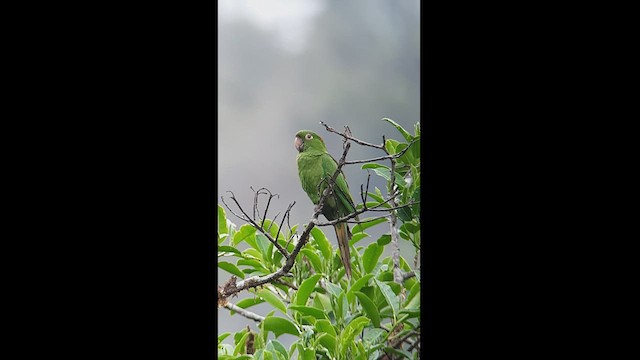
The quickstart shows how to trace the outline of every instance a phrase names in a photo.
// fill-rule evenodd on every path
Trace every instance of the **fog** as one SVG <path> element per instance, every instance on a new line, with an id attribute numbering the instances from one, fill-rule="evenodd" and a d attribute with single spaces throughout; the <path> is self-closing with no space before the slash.
<path id="1" fill-rule="evenodd" d="M 326 0 L 277 0 L 261 1 L 219 0 L 218 34 L 218 195 L 228 197 L 227 191 L 233 191 L 241 204 L 251 210 L 254 189 L 264 187 L 281 196 L 271 203 L 271 217 L 286 210 L 288 203 L 296 202 L 290 217 L 291 225 L 309 222 L 314 206 L 300 186 L 295 158 L 297 153 L 293 145 L 294 134 L 301 129 L 313 130 L 322 136 L 330 153 L 337 159 L 342 155 L 342 139 L 337 135 L 329 133 L 319 124 L 321 120 L 339 131 L 347 124 L 355 137 L 374 143 L 382 143 L 382 136 L 403 140 L 395 128 L 380 119 L 391 118 L 413 134 L 414 123 L 420 122 L 420 34 L 419 1 L 415 0 Z M 256 332 L 256 323 L 239 315 L 229 316 L 229 310 L 218 308 L 218 332 L 235 332 L 249 325 Z M 360 185 L 366 182 L 367 172 L 352 164 L 344 169 L 354 199 L 358 202 Z M 375 149 L 352 144 L 348 160 L 364 159 L 384 155 Z M 358 244 L 364 246 L 389 230 L 379 224 L 368 232 L 373 235 Z M 386 195 L 386 186 L 383 179 L 371 173 L 371 188 L 376 185 Z M 413 259 L 413 247 L 401 240 L 401 256 Z M 271 310 L 270 305 L 261 303 L 250 310 L 264 316 Z M 326 227 L 322 229 L 335 247 L 336 242 L 334 230 Z M 229 273 L 218 270 L 218 284 L 231 277 Z M 287 348 L 292 340 L 292 336 L 283 335 L 278 338 Z M 232 303 L 251 295 L 246 290 L 236 298 L 229 299 Z M 244 223 L 227 212 L 230 220 L 239 226 Z M 233 336 L 223 342 L 232 344 Z M 275 316 L 285 316 L 278 311 Z"/>

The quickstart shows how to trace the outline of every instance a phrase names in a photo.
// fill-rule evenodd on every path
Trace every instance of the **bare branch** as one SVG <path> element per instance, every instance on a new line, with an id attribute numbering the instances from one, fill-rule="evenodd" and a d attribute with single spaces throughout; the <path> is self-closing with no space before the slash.
<path id="1" fill-rule="evenodd" d="M 363 213 L 370 211 L 389 211 L 415 204 L 416 203 L 407 204 L 391 208 L 381 209 L 376 209 L 392 200 L 399 194 L 397 194 L 392 197 L 388 199 L 381 203 L 377 204 L 371 208 L 367 207 L 366 202 L 363 203 L 363 208 L 343 217 L 327 222 L 320 222 L 315 225 L 318 226 L 323 226 L 334 225 L 340 222 L 358 223 L 367 222 L 375 220 L 376 219 L 372 219 L 365 221 L 361 221 L 351 222 L 347 221 L 356 217 Z M 383 218 L 387 216 L 383 216 L 379 218 Z"/>
<path id="2" fill-rule="evenodd" d="M 346 139 L 351 140 L 361 145 L 372 147 L 379 149 L 384 149 L 384 143 L 383 141 L 383 145 L 377 145 L 366 142 L 353 137 L 349 133 L 348 135 L 337 131 L 323 122 L 321 120 L 320 122 L 321 125 L 325 126 L 326 130 L 330 132 L 335 133 L 341 136 Z"/>
<path id="3" fill-rule="evenodd" d="M 295 201 L 289 205 L 283 217 L 279 227 L 275 238 L 278 239 L 279 235 L 285 220 L 290 213 L 291 208 L 295 205 Z M 275 217 L 273 221 L 274 223 L 275 221 Z"/>
<path id="4" fill-rule="evenodd" d="M 227 208 L 233 214 L 242 220 L 249 222 L 250 224 L 268 238 L 269 241 L 273 243 L 273 244 L 284 257 L 287 258 L 290 256 L 287 250 L 282 247 L 270 234 L 269 232 L 264 230 L 263 226 L 259 225 L 252 219 L 248 216 L 235 197 L 234 193 L 230 191 L 226 191 L 232 194 L 231 198 L 236 204 L 244 216 L 244 217 L 237 214 L 226 204 L 223 197 L 221 197 L 223 203 Z M 261 189 L 255 194 L 258 194 Z"/>
<path id="5" fill-rule="evenodd" d="M 393 272 L 394 276 L 394 282 L 401 284 L 402 282 L 402 272 L 400 268 L 399 239 L 399 231 L 397 225 L 397 216 L 395 210 L 390 210 L 390 226 L 392 249 Z M 395 179 L 395 173 L 396 161 L 394 157 L 390 156 L 389 152 L 384 146 L 383 150 L 389 157 L 391 163 L 390 174 L 390 184 L 388 187 L 388 196 L 392 201 L 392 207 L 397 207 L 398 205 L 396 198 L 398 194 L 398 188 Z M 386 140 L 383 134 L 383 145 L 386 144 Z"/>
<path id="6" fill-rule="evenodd" d="M 403 281 L 407 281 L 406 280 L 416 276 L 414 275 L 416 275 L 414 271 L 410 271 L 402 274 L 402 277 Z"/>
<path id="7" fill-rule="evenodd" d="M 374 158 L 363 160 L 357 160 L 345 161 L 345 165 L 356 164 L 361 163 L 365 163 L 384 160 L 399 158 L 399 157 L 403 156 L 406 151 L 408 151 L 411 146 L 412 145 L 420 139 L 414 139 L 414 140 L 410 142 L 406 148 L 395 154 L 377 157 L 378 158 Z"/>
<path id="8" fill-rule="evenodd" d="M 266 318 L 257 314 L 242 308 L 241 308 L 234 304 L 230 303 L 226 303 L 224 307 L 241 315 L 249 319 L 259 322 L 263 321 Z"/>
<path id="9" fill-rule="evenodd" d="M 296 290 L 300 289 L 295 285 L 291 283 L 285 281 L 280 278 L 280 279 L 275 280 L 274 282 L 280 284 L 284 285 L 291 288 L 295 290 Z"/>
<path id="10" fill-rule="evenodd" d="M 334 225 L 339 222 L 345 222 L 349 223 L 358 224 L 370 222 L 380 219 L 384 218 L 388 218 L 385 216 L 376 217 L 364 220 L 359 220 L 349 221 L 347 220 L 353 218 L 358 215 L 355 213 L 353 213 L 349 215 L 338 219 L 326 222 L 318 222 L 317 221 L 316 226 L 329 226 Z"/>
<path id="11" fill-rule="evenodd" d="M 413 205 L 420 203 L 420 201 L 415 201 L 402 205 L 396 206 L 396 207 L 381 209 L 370 208 L 366 211 L 386 211 L 395 210 Z M 378 207 L 378 205 L 375 206 Z"/>
<path id="12" fill-rule="evenodd" d="M 420 342 L 420 337 L 418 336 L 415 342 L 406 350 L 410 351 L 414 350 L 413 349 L 417 347 L 419 348 Z"/>

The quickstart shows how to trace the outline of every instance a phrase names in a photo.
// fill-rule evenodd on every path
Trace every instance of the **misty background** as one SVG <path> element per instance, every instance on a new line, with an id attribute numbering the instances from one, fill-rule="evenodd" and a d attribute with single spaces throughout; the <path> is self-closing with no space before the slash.
<path id="1" fill-rule="evenodd" d="M 347 124 L 355 137 L 376 144 L 382 143 L 382 136 L 405 141 L 395 128 L 380 119 L 391 118 L 413 134 L 415 123 L 420 122 L 420 31 L 419 0 L 219 0 L 218 8 L 218 202 L 221 206 L 220 195 L 228 199 L 231 190 L 248 212 L 252 209 L 253 194 L 251 186 L 256 190 L 264 186 L 281 197 L 271 200 L 270 219 L 279 212 L 283 213 L 291 202 L 295 201 L 290 218 L 291 226 L 308 222 L 313 212 L 313 205 L 301 187 L 297 171 L 294 137 L 299 130 L 306 129 L 317 132 L 324 140 L 331 155 L 338 160 L 342 153 L 342 138 L 325 130 L 318 122 L 323 121 L 340 132 Z M 239 331 L 249 325 L 253 332 L 257 330 L 256 323 L 239 315 L 230 316 L 228 309 L 220 308 L 218 312 L 218 333 Z M 354 201 L 360 203 L 359 188 L 366 182 L 367 172 L 358 165 L 345 166 L 344 170 Z M 352 143 L 347 160 L 365 159 L 385 155 L 380 151 Z M 388 230 L 385 223 L 366 230 L 372 236 L 359 242 L 356 246 L 366 246 Z M 401 255 L 412 265 L 414 252 L 412 244 L 401 240 Z M 386 182 L 372 172 L 370 188 L 378 187 L 386 195 Z M 273 309 L 267 302 L 249 309 L 263 316 Z M 337 246 L 334 230 L 330 227 L 322 227 L 333 246 Z M 293 337 L 286 334 L 277 338 L 287 347 L 291 344 Z M 218 285 L 232 275 L 218 269 Z M 239 227 L 244 223 L 227 211 L 228 218 Z M 236 298 L 228 299 L 233 303 L 252 295 L 245 291 Z M 390 255 L 391 248 L 387 246 L 381 258 Z M 233 344 L 233 336 L 223 342 Z M 278 309 L 275 315 L 285 317 Z"/>

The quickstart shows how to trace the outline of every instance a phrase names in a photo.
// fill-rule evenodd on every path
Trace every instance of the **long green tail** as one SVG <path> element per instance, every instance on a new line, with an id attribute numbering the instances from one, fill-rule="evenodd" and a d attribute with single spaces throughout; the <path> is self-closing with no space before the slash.
<path id="1" fill-rule="evenodd" d="M 350 230 L 346 222 L 342 222 L 337 224 L 334 226 L 337 238 L 340 254 L 341 259 L 344 266 L 346 274 L 349 279 L 351 278 L 351 267 L 350 258 L 349 241 L 352 237 Z"/>

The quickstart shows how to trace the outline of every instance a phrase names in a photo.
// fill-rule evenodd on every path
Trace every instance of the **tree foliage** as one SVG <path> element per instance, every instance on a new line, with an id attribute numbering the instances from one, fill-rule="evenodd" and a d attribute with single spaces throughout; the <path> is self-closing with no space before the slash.
<path id="1" fill-rule="evenodd" d="M 355 213 L 343 221 L 354 222 L 355 214 L 373 214 L 360 220 L 352 229 L 351 249 L 353 278 L 348 280 L 337 251 L 321 227 L 332 225 L 317 219 L 321 209 L 316 208 L 309 224 L 290 226 L 286 220 L 294 204 L 289 205 L 282 218 L 267 218 L 272 199 L 278 196 L 265 189 L 256 190 L 252 211 L 247 211 L 231 196 L 238 210 L 233 210 L 222 197 L 223 206 L 218 204 L 218 266 L 230 275 L 227 281 L 218 287 L 218 306 L 257 322 L 257 329 L 253 331 L 248 327 L 234 334 L 226 333 L 218 335 L 218 359 L 342 359 L 417 358 L 420 345 L 420 275 L 418 255 L 420 250 L 420 123 L 416 124 L 412 134 L 390 119 L 383 119 L 398 130 L 403 140 L 384 139 L 380 146 L 354 138 L 348 128 L 341 134 L 325 124 L 327 130 L 344 138 L 344 153 L 339 162 L 339 169 L 343 166 L 361 164 L 361 168 L 385 179 L 387 184 L 385 193 L 377 188 L 369 190 L 369 181 L 360 187 L 360 202 Z M 364 146 L 373 146 L 384 152 L 383 156 L 374 159 L 347 161 L 346 156 L 352 142 Z M 385 227 L 390 230 L 365 247 L 359 242 L 371 236 L 366 231 L 374 227 Z M 399 255 L 399 241 L 411 242 L 415 250 L 415 259 L 406 259 Z M 252 312 L 251 307 L 266 302 L 274 309 L 263 316 Z M 245 290 L 255 295 L 234 304 L 230 302 L 231 296 Z M 283 334 L 293 334 L 297 339 L 288 349 L 277 339 Z M 239 226 L 228 218 L 232 214 L 246 222 Z M 380 259 L 386 246 L 392 246 L 392 255 Z M 268 198 L 264 210 L 259 207 L 260 196 Z M 248 248 L 241 251 L 237 246 L 244 242 Z M 222 342 L 233 334 L 232 344 Z M 328 188 L 323 197 L 331 195 Z"/>

